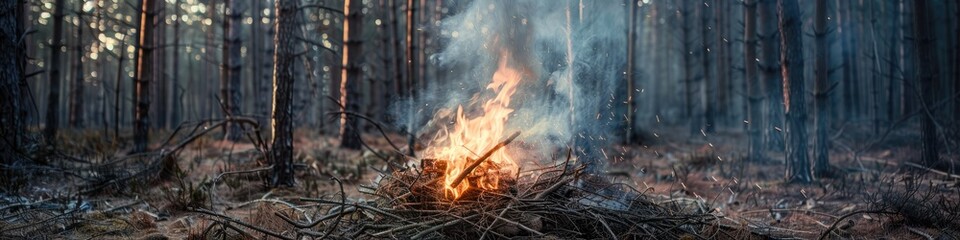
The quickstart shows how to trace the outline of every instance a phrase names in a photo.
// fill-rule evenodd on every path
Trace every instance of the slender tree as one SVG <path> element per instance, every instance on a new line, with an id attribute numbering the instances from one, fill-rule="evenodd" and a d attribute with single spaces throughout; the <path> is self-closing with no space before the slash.
<path id="1" fill-rule="evenodd" d="M 268 79 L 263 79 L 264 69 L 263 64 L 259 62 L 261 58 L 265 58 L 264 50 L 264 46 L 262 19 L 262 14 L 264 1 L 251 1 L 252 9 L 250 12 L 253 20 L 250 30 L 250 47 L 251 65 L 251 84 L 253 95 L 253 110 L 257 120 L 261 125 L 266 124 L 269 113 L 267 102 L 268 98 L 264 97 L 262 89 L 266 88 Z"/>
<path id="2" fill-rule="evenodd" d="M 389 10 L 387 16 L 389 21 L 391 48 L 393 52 L 394 62 L 393 60 L 394 68 L 394 86 L 397 96 L 404 96 L 406 92 L 406 82 L 404 79 L 405 62 L 401 60 L 403 46 L 401 46 L 401 37 L 399 29 L 400 24 L 399 23 L 397 13 L 401 5 L 397 4 L 398 0 L 389 0 Z"/>
<path id="3" fill-rule="evenodd" d="M 134 86 L 133 98 L 136 102 L 134 110 L 134 152 L 142 152 L 147 150 L 148 139 L 149 135 L 150 84 L 153 80 L 155 68 L 154 64 L 150 64 L 150 60 L 154 58 L 154 51 L 156 47 L 154 34 L 155 28 L 158 22 L 163 21 L 158 16 L 158 10 L 162 8 L 163 0 L 141 0 L 139 4 L 140 13 L 138 18 L 139 22 L 137 39 Z"/>
<path id="4" fill-rule="evenodd" d="M 954 71 L 953 76 L 956 78 L 960 78 L 960 21 L 957 21 L 955 25 L 954 34 L 956 35 L 954 39 L 956 40 L 954 43 L 954 63 L 953 69 Z M 960 98 L 956 98 L 954 105 L 954 122 L 960 122 Z M 954 3 L 955 10 L 954 11 L 954 18 L 960 17 L 960 3 Z M 960 92 L 960 83 L 954 82 L 954 92 Z"/>
<path id="5" fill-rule="evenodd" d="M 626 86 L 625 90 L 627 98 L 627 107 L 625 112 L 627 128 L 626 129 L 624 139 L 627 144 L 633 143 L 636 135 L 634 132 L 633 127 L 635 127 L 636 121 L 633 113 L 635 109 L 633 92 L 634 86 L 635 64 L 634 60 L 636 35 L 636 19 L 637 11 L 636 0 L 627 0 L 627 9 L 628 13 L 627 24 L 627 36 L 626 57 L 627 61 L 626 66 Z"/>
<path id="6" fill-rule="evenodd" d="M 61 78 L 60 74 L 61 66 L 61 49 L 63 46 L 63 28 L 65 4 L 63 0 L 56 0 L 54 5 L 53 28 L 53 35 L 50 53 L 49 70 L 49 87 L 44 135 L 47 140 L 51 141 L 56 137 L 59 125 L 60 100 Z"/>
<path id="7" fill-rule="evenodd" d="M 240 37 L 240 33 L 242 25 L 243 9 L 242 4 L 246 1 L 240 0 L 224 0 L 226 13 L 223 23 L 223 40 L 222 61 L 220 87 L 220 98 L 228 116 L 236 116 L 240 114 L 240 106 L 242 98 L 241 93 L 241 73 L 242 65 L 241 52 L 242 42 Z M 242 133 L 240 126 L 238 124 L 228 123 L 226 127 L 226 131 L 224 139 L 230 141 L 237 141 L 241 139 Z"/>
<path id="8" fill-rule="evenodd" d="M 340 132 L 341 147 L 352 149 L 360 149 L 361 145 L 360 132 L 356 119 L 347 116 L 346 112 L 359 112 L 359 102 L 362 98 L 357 95 L 359 85 L 362 80 L 363 74 L 360 67 L 360 61 L 362 54 L 361 43 L 362 43 L 360 35 L 363 31 L 363 21 L 361 13 L 363 6 L 362 2 L 351 0 L 344 0 L 344 15 L 343 45 L 341 68 L 340 96 L 341 110 L 340 128 Z"/>
<path id="9" fill-rule="evenodd" d="M 294 67 L 296 52 L 295 46 L 298 46 L 296 39 L 299 31 L 299 26 L 297 22 L 298 0 L 275 0 L 275 24 L 276 34 L 274 38 L 274 71 L 273 83 L 274 89 L 273 98 L 271 155 L 273 164 L 273 170 L 271 180 L 271 184 L 275 186 L 280 185 L 293 186 L 295 182 L 293 164 L 293 127 L 292 110 L 293 100 L 292 95 L 294 80 Z"/>
<path id="10" fill-rule="evenodd" d="M 115 141 L 119 139 L 119 133 L 120 129 L 121 121 L 120 122 L 122 104 L 121 99 L 123 81 L 125 77 L 123 66 L 125 59 L 126 54 L 121 51 L 117 56 L 117 69 L 115 82 L 114 89 L 114 127 L 114 135 L 113 137 Z M 121 41 L 120 49 L 126 49 L 126 41 Z"/>
<path id="11" fill-rule="evenodd" d="M 170 100 L 171 104 L 170 105 L 171 109 L 168 122 L 175 125 L 180 124 L 183 110 L 183 95 L 181 83 L 180 73 L 179 54 L 181 49 L 180 44 L 180 26 L 182 14 L 182 0 L 176 0 L 174 3 L 174 13 L 176 17 L 173 27 L 172 64 L 172 71 L 171 80 L 172 89 L 172 96 Z"/>
<path id="12" fill-rule="evenodd" d="M 761 80 L 766 84 L 767 116 L 767 123 L 763 130 L 767 145 L 770 149 L 781 151 L 784 149 L 784 141 L 782 132 L 783 126 L 783 111 L 784 107 L 783 96 L 783 90 L 780 72 L 780 35 L 777 24 L 778 19 L 776 10 L 777 0 L 761 0 L 758 3 L 758 29 L 760 38 L 760 64 L 761 68 L 760 75 Z"/>
<path id="13" fill-rule="evenodd" d="M 715 116 L 711 117 L 714 120 L 712 125 L 720 124 L 715 119 L 719 117 L 721 122 L 729 112 L 729 95 L 730 77 L 729 73 L 730 65 L 729 42 L 726 37 L 728 27 L 726 21 L 729 17 L 727 6 L 729 1 L 727 0 L 716 0 L 714 8 L 714 23 L 713 27 L 715 36 L 715 44 L 717 52 L 716 79 L 717 79 L 715 87 L 708 90 L 716 92 L 713 99 L 708 100 L 714 104 L 713 111 Z"/>
<path id="14" fill-rule="evenodd" d="M 406 47 L 405 51 L 406 63 L 406 73 L 405 78 L 406 82 L 407 97 L 412 99 L 415 103 L 415 83 L 419 80 L 418 77 L 416 62 L 417 49 L 414 42 L 416 39 L 416 12 L 417 0 L 407 0 L 406 23 Z M 406 129 L 408 136 L 408 155 L 413 156 L 415 155 L 415 146 L 416 136 L 414 126 L 416 121 L 415 112 L 415 104 L 411 103 L 408 107 L 408 116 L 415 120 L 409 120 Z"/>
<path id="15" fill-rule="evenodd" d="M 800 11 L 797 0 L 779 0 L 778 6 L 781 41 L 781 56 L 780 60 L 782 72 L 783 83 L 784 111 L 787 124 L 785 131 L 787 141 L 786 148 L 786 177 L 789 182 L 807 183 L 812 181 L 809 160 L 807 152 L 807 139 L 806 126 L 807 116 L 805 104 L 805 99 L 803 65 L 804 65 L 802 51 L 801 31 L 802 21 L 800 17 Z"/>
<path id="16" fill-rule="evenodd" d="M 152 92 L 150 98 L 151 105 L 150 110 L 151 120 L 148 126 L 157 129 L 163 129 L 168 127 L 167 123 L 168 107 L 166 100 L 170 99 L 168 94 L 169 90 L 168 80 L 165 72 L 166 66 L 166 55 L 168 51 L 167 44 L 167 24 L 165 23 L 166 15 L 165 7 L 162 5 L 155 9 L 153 18 L 157 20 L 152 24 L 154 43 L 152 58 L 149 60 L 153 66 L 153 77 L 149 83 Z"/>
<path id="17" fill-rule="evenodd" d="M 894 1 L 885 1 L 885 3 L 890 5 L 888 12 L 891 17 L 887 17 L 890 19 L 888 31 L 887 52 L 886 57 L 887 69 L 886 76 L 888 80 L 886 106 L 886 118 L 888 121 L 893 121 L 896 117 L 899 102 L 897 100 L 899 91 L 897 88 L 900 77 L 899 73 L 902 69 L 898 69 L 899 61 L 897 51 L 899 43 L 898 38 L 901 21 L 900 15 L 897 10 L 898 2 Z"/>
<path id="18" fill-rule="evenodd" d="M 0 177 L 0 186 L 6 191 L 7 182 L 13 180 L 10 174 L 16 172 L 6 167 L 21 159 L 19 152 L 24 142 L 24 136 L 26 132 L 24 119 L 21 110 L 25 104 L 20 82 L 24 80 L 24 44 L 13 40 L 23 37 L 22 21 L 23 9 L 21 1 L 0 1 L 0 12 L 6 13 L 0 15 L 0 40 L 0 48 L 6 51 L 0 51 L 0 139 Z"/>
<path id="19" fill-rule="evenodd" d="M 762 111 L 763 109 L 762 102 L 764 98 L 762 92 L 764 81 L 758 78 L 758 62 L 754 59 L 757 59 L 757 23 L 756 19 L 757 5 L 757 0 L 748 0 L 743 3 L 745 8 L 744 15 L 744 47 L 745 53 L 744 62 L 746 83 L 747 87 L 748 115 L 749 156 L 752 161 L 759 161 L 765 158 L 763 153 L 765 149 L 762 134 L 762 129 L 765 123 Z"/>
<path id="20" fill-rule="evenodd" d="M 712 39 L 710 37 L 715 28 L 711 18 L 711 12 L 708 8 L 712 5 L 705 2 L 703 4 L 699 4 L 701 21 L 701 53 L 703 84 L 700 89 L 701 97 L 700 103 L 703 107 L 703 117 L 704 123 L 700 126 L 706 132 L 714 132 L 715 122 L 715 114 L 714 110 L 716 104 L 714 96 L 716 84 L 714 84 L 713 68 L 711 64 L 712 53 L 710 48 Z"/>
<path id="21" fill-rule="evenodd" d="M 83 49 L 84 45 L 84 35 L 83 30 L 85 27 L 82 14 L 79 9 L 81 9 L 83 2 L 78 2 L 77 13 L 78 24 L 76 28 L 76 46 L 74 46 L 74 52 L 72 62 L 73 77 L 73 81 L 71 81 L 70 94 L 69 92 L 70 104 L 68 118 L 69 126 L 73 128 L 80 128 L 83 124 L 84 110 L 83 112 L 84 101 L 83 97 L 84 89 L 84 82 L 83 59 L 84 53 Z"/>
<path id="22" fill-rule="evenodd" d="M 269 38 L 260 40 L 260 41 L 264 49 L 259 53 L 262 57 L 260 62 L 256 63 L 260 65 L 261 72 L 258 79 L 261 83 L 258 93 L 263 94 L 263 97 L 257 97 L 258 101 L 261 107 L 255 107 L 258 109 L 262 109 L 261 113 L 264 117 L 263 125 L 269 126 L 267 121 L 272 113 L 270 105 L 271 104 L 273 91 L 272 86 L 274 61 L 273 57 L 275 52 L 274 50 L 273 37 L 276 33 L 275 22 L 276 24 L 276 15 L 270 14 L 266 18 L 270 24 L 265 25 L 266 32 L 265 36 L 272 36 Z M 272 4 L 267 4 L 266 8 L 275 12 L 275 0 Z M 265 99 L 268 101 L 259 101 L 259 99 Z"/>
<path id="23" fill-rule="evenodd" d="M 934 23 L 932 17 L 934 13 L 933 9 L 928 0 L 913 0 L 913 23 L 915 42 L 914 41 L 917 59 L 916 64 L 917 73 L 916 81 L 919 91 L 917 93 L 921 99 L 921 107 L 923 112 L 921 120 L 921 137 L 922 153 L 921 158 L 924 165 L 935 168 L 944 168 L 948 167 L 947 163 L 939 158 L 936 123 L 935 123 L 936 110 L 931 107 L 937 100 L 938 85 L 937 76 L 939 65 L 937 61 L 937 53 L 933 32 L 931 28 Z"/>
<path id="24" fill-rule="evenodd" d="M 828 62 L 827 23 L 827 11 L 826 0 L 816 0 L 815 5 L 816 13 L 814 26 L 816 50 L 815 57 L 815 90 L 814 95 L 815 107 L 815 140 L 814 142 L 815 154 L 814 174 L 818 177 L 828 177 L 832 175 L 832 167 L 830 166 L 829 159 L 830 140 L 828 135 L 829 121 L 830 117 L 828 108 L 829 104 L 829 85 L 828 81 L 829 69 Z"/>
<path id="25" fill-rule="evenodd" d="M 696 117 L 694 117 L 694 105 L 693 94 L 694 88 L 693 63 L 694 59 L 693 50 L 693 37 L 691 32 L 693 28 L 691 17 L 690 3 L 684 0 L 683 4 L 680 4 L 680 9 L 677 13 L 682 22 L 682 26 L 683 68 L 684 76 L 683 80 L 684 96 L 684 115 L 689 121 L 691 133 L 696 133 L 700 127 Z"/>

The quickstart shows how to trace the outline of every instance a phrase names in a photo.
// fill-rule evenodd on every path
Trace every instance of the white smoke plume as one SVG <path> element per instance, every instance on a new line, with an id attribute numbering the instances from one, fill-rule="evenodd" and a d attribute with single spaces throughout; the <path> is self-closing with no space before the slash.
<path id="1" fill-rule="evenodd" d="M 526 73 L 510 107 L 515 109 L 508 122 L 509 132 L 522 131 L 521 140 L 539 151 L 542 157 L 572 146 L 581 160 L 589 161 L 611 158 L 600 148 L 612 146 L 619 134 L 614 132 L 625 127 L 624 98 L 625 28 L 625 2 L 617 0 L 590 1 L 572 0 L 475 0 L 456 9 L 456 15 L 443 19 L 439 35 L 444 50 L 430 57 L 430 63 L 443 71 L 443 79 L 428 79 L 430 88 L 421 90 L 414 98 L 395 105 L 393 111 L 399 126 L 413 126 L 427 145 L 441 124 L 454 124 L 447 118 L 435 118 L 456 110 L 458 105 L 463 105 L 468 118 L 493 91 L 485 89 L 497 67 L 500 50 L 505 49 L 511 53 L 511 65 Z M 412 116 L 406 108 L 416 103 L 416 110 Z"/>

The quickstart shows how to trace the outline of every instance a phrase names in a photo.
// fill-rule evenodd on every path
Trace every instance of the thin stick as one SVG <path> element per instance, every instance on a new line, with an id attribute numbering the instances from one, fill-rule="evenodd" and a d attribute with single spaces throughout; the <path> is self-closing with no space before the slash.
<path id="1" fill-rule="evenodd" d="M 451 226 L 457 224 L 462 221 L 478 216 L 479 215 L 472 215 L 470 216 L 453 220 L 448 222 L 444 224 L 438 225 L 435 226 L 425 230 L 411 237 L 411 239 L 421 239 L 427 234 L 434 232 L 443 228 Z"/>
<path id="2" fill-rule="evenodd" d="M 513 141 L 517 137 L 518 137 L 521 132 L 517 131 L 505 140 L 502 142 L 496 145 L 491 149 L 486 152 L 482 157 L 475 161 L 456 177 L 452 183 L 450 187 L 457 187 L 467 176 L 469 174 L 483 162 L 491 156 L 495 152 L 506 145 Z"/>
<path id="3" fill-rule="evenodd" d="M 840 217 L 827 229 L 819 236 L 818 240 L 822 240 L 826 238 L 837 226 L 841 222 L 845 219 L 851 216 L 859 214 L 866 214 L 870 213 L 879 214 L 896 214 L 895 212 L 891 212 L 882 210 L 858 210 L 860 211 L 855 211 L 847 214 Z"/>
<path id="4" fill-rule="evenodd" d="M 293 239 L 273 232 L 244 222 L 227 216 L 222 214 L 217 213 L 204 209 L 193 209 L 190 211 L 201 213 L 218 217 L 227 221 L 235 223 L 264 234 L 281 239 L 287 239 L 291 240 Z"/>
<path id="5" fill-rule="evenodd" d="M 913 167 L 917 168 L 931 172 L 945 176 L 946 176 L 951 178 L 960 179 L 960 175 L 956 175 L 945 172 L 930 168 L 926 167 L 910 162 L 906 162 L 903 164 Z"/>
<path id="6" fill-rule="evenodd" d="M 330 227 L 328 231 L 324 233 L 325 234 L 319 238 L 321 239 L 325 239 L 334 231 L 335 231 L 341 220 L 343 216 L 344 212 L 344 206 L 346 203 L 346 198 L 344 190 L 342 183 L 339 179 L 334 177 L 335 178 L 331 178 L 338 183 L 341 193 L 341 203 L 340 212 L 337 216 L 336 220 L 334 222 L 333 226 Z"/>

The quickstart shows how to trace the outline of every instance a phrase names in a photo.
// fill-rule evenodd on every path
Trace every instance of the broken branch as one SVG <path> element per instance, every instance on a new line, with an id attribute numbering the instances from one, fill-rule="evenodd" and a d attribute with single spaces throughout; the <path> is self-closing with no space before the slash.
<path id="1" fill-rule="evenodd" d="M 459 185 L 466 177 L 468 175 L 483 162 L 491 156 L 495 152 L 506 145 L 512 142 L 515 138 L 519 136 L 520 132 L 517 131 L 505 140 L 496 145 L 485 153 L 483 156 L 475 161 L 470 165 L 462 172 L 455 178 L 450 187 L 455 187 Z"/>

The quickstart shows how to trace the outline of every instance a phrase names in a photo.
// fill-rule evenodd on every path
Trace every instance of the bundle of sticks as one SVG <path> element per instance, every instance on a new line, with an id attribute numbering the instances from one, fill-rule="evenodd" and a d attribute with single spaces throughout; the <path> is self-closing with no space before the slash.
<path id="1" fill-rule="evenodd" d="M 571 164 L 571 151 L 567 151 L 567 160 L 544 168 L 520 172 L 515 176 L 500 176 L 499 189 L 472 188 L 455 200 L 444 196 L 444 161 L 424 159 L 419 167 L 384 175 L 371 193 L 377 200 L 364 203 L 370 208 L 376 207 L 378 212 L 355 208 L 368 213 L 344 221 L 344 236 L 364 238 L 459 238 L 502 239 L 522 236 L 553 238 L 679 238 L 686 235 L 696 236 L 711 219 L 711 215 L 679 212 L 658 205 L 649 200 L 640 192 L 626 185 L 594 180 L 599 176 L 587 174 L 584 167 Z M 518 134 L 514 134 L 488 151 L 455 178 L 454 184 L 460 184 L 460 180 L 470 177 L 470 172 L 483 163 L 485 157 L 511 143 Z"/>

